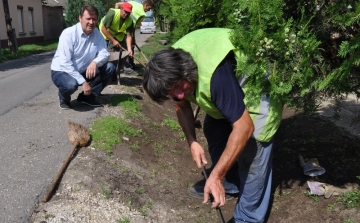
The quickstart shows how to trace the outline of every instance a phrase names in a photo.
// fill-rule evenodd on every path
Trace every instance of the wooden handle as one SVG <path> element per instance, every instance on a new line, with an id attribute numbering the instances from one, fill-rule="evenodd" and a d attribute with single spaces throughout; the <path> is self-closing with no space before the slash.
<path id="1" fill-rule="evenodd" d="M 194 110 L 193 112 L 194 120 L 196 121 L 200 108 L 198 105 L 197 105 Z"/>
<path id="2" fill-rule="evenodd" d="M 145 69 L 146 67 L 146 66 L 142 61 L 137 58 L 138 57 L 133 56 L 133 58 L 139 62 Z M 122 50 L 127 51 L 127 50 L 120 45 L 120 47 Z"/>
<path id="3" fill-rule="evenodd" d="M 74 145 L 67 157 L 62 166 L 58 172 L 52 183 L 48 189 L 48 190 L 43 199 L 42 202 L 46 203 L 49 199 L 50 198 L 53 191 L 59 180 L 63 174 L 71 160 L 71 158 L 75 151 L 77 147 L 77 145 Z"/>
<path id="4" fill-rule="evenodd" d="M 147 58 L 140 48 L 135 42 L 134 44 L 142 55 L 146 61 L 147 63 L 148 61 L 148 59 Z"/>

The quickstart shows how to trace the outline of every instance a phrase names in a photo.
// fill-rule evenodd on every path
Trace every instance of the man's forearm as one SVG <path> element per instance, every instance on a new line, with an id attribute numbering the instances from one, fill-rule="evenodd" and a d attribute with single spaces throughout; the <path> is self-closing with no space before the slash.
<path id="1" fill-rule="evenodd" d="M 233 125 L 233 129 L 230 135 L 225 149 L 217 163 L 214 168 L 213 173 L 217 178 L 222 179 L 241 154 L 245 147 L 254 130 L 254 126 L 249 114 L 246 109 L 241 118 L 236 121 Z"/>
<path id="2" fill-rule="evenodd" d="M 120 9 L 122 6 L 122 2 L 119 2 L 115 3 L 115 9 Z"/>
<path id="3" fill-rule="evenodd" d="M 195 122 L 193 114 L 190 103 L 182 101 L 182 102 L 176 104 L 176 112 L 178 120 L 179 123 L 187 139 L 187 140 L 190 147 L 192 143 L 197 141 L 196 139 L 195 126 L 194 122 Z"/>
<path id="4" fill-rule="evenodd" d="M 115 40 L 115 39 L 112 35 L 107 29 L 104 25 L 101 27 L 102 34 L 103 33 L 110 41 L 114 42 Z"/>

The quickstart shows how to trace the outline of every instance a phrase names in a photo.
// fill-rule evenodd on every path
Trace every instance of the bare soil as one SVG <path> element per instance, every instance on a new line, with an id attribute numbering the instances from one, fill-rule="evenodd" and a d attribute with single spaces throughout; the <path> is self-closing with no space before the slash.
<path id="1" fill-rule="evenodd" d="M 204 179 L 200 171 L 192 161 L 187 144 L 181 134 L 181 130 L 173 130 L 168 126 L 162 125 L 165 119 L 176 120 L 173 102 L 169 101 L 161 105 L 152 102 L 141 89 L 141 76 L 123 76 L 121 80 L 122 86 L 113 85 L 109 86 L 112 93 L 106 94 L 102 97 L 104 102 L 109 102 L 111 95 L 128 94 L 136 96 L 141 107 L 141 117 L 128 120 L 134 128 L 143 130 L 139 137 L 131 137 L 113 148 L 113 156 L 108 156 L 102 150 L 89 147 L 81 148 L 69 166 L 56 193 L 47 204 L 40 203 L 36 209 L 30 222 L 113 222 L 147 222 L 181 222 L 192 223 L 219 222 L 216 211 L 211 209 L 209 204 L 202 204 L 202 200 L 187 196 L 188 187 Z M 268 223 L 290 222 L 360 222 L 359 209 L 348 209 L 341 203 L 337 202 L 337 195 L 329 198 L 307 196 L 307 181 L 317 181 L 339 186 L 350 183 L 358 186 L 359 180 L 355 177 L 360 175 L 360 140 L 334 125 L 332 121 L 318 116 L 306 116 L 301 113 L 285 108 L 282 122 L 275 139 L 274 149 L 272 193 L 268 219 Z M 309 177 L 303 174 L 299 162 L 299 154 L 309 158 L 317 158 L 321 166 L 326 169 L 326 173 L 318 177 Z M 230 221 L 237 199 L 233 199 L 221 208 L 226 222 Z M 121 108 L 107 105 L 101 116 L 113 115 L 122 116 Z M 206 148 L 206 141 L 201 127 L 196 130 L 199 142 Z M 200 111 L 198 118 L 202 123 L 205 114 Z M 120 138 L 127 137 L 119 134 Z"/>

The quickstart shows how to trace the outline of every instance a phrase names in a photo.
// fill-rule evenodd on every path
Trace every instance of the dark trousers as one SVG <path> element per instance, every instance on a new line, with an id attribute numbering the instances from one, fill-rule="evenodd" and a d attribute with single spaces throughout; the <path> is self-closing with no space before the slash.
<path id="1" fill-rule="evenodd" d="M 54 84 L 58 87 L 59 91 L 58 95 L 60 99 L 65 101 L 70 102 L 71 96 L 78 88 L 78 84 L 75 78 L 65 72 L 61 71 L 55 71 L 51 71 L 52 76 L 52 80 Z M 91 79 L 87 79 L 84 75 L 85 73 L 82 74 L 87 82 L 89 82 L 89 84 L 92 89 L 92 94 L 95 96 L 99 96 L 102 90 L 107 86 L 110 79 L 115 71 L 115 66 L 111 63 L 105 63 L 104 65 L 98 68 L 98 71 L 95 77 Z"/>

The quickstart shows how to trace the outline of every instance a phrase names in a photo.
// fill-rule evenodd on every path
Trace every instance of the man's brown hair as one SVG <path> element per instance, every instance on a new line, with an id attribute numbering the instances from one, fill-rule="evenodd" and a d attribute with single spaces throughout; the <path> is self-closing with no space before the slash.
<path id="1" fill-rule="evenodd" d="M 84 5 L 81 9 L 79 15 L 82 17 L 85 11 L 89 11 L 87 12 L 91 15 L 95 15 L 98 16 L 98 9 L 94 6 L 90 4 L 86 5 Z"/>
<path id="2" fill-rule="evenodd" d="M 152 0 L 146 0 L 141 4 L 145 5 L 146 4 L 150 6 L 153 6 L 154 5 L 154 1 Z"/>

